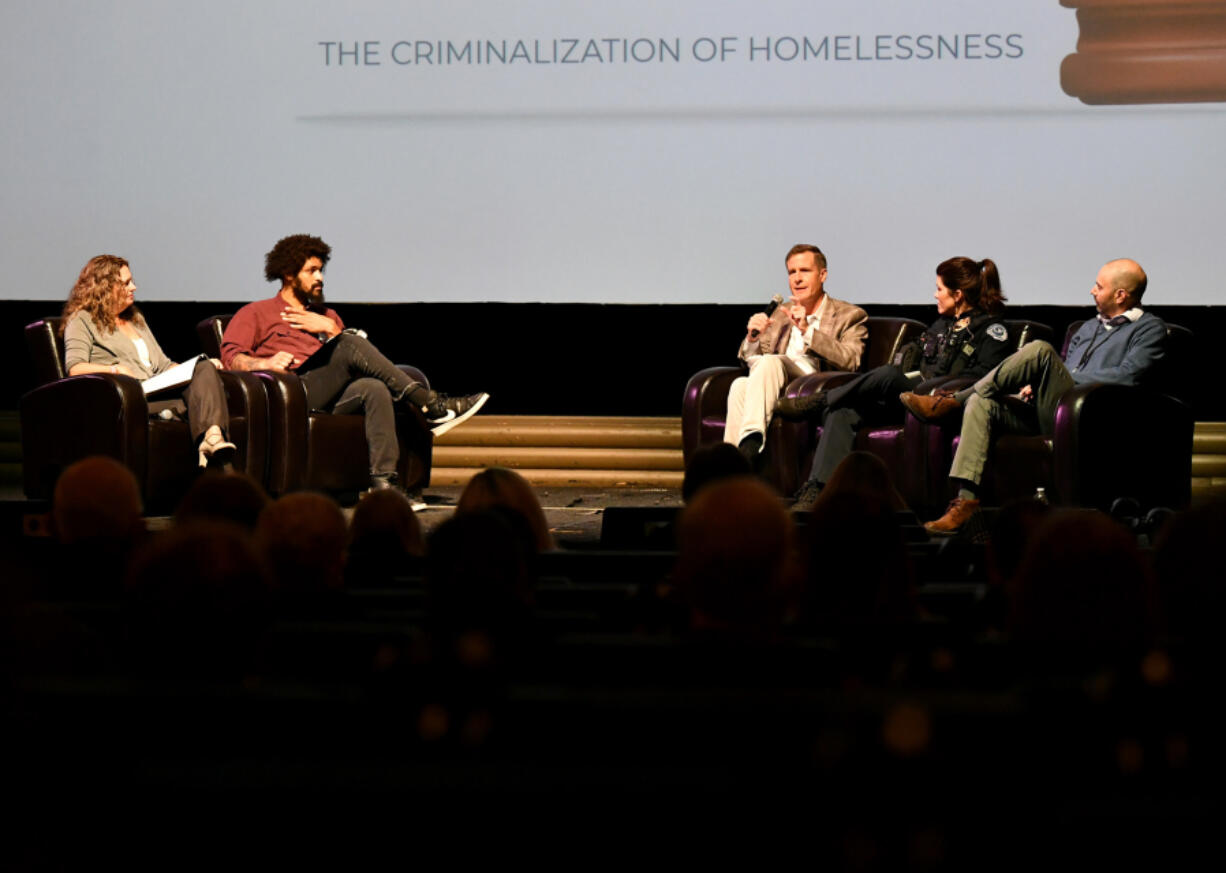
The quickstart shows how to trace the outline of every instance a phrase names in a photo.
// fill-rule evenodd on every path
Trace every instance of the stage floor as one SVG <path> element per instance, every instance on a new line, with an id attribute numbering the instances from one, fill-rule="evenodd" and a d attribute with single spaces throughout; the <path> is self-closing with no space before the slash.
<path id="1" fill-rule="evenodd" d="M 604 511 L 607 507 L 682 507 L 681 491 L 676 488 L 572 487 L 541 486 L 536 489 L 553 536 L 560 547 L 593 547 L 599 543 Z M 417 514 L 427 533 L 452 515 L 462 487 L 457 484 L 426 488 L 425 498 L 429 506 Z M 44 514 L 48 508 L 45 502 L 25 501 L 17 487 L 0 490 L 0 503 L 6 516 L 14 516 L 3 528 L 14 531 L 31 530 L 27 516 Z M 149 516 L 146 522 L 151 529 L 161 529 L 170 525 L 170 518 L 165 516 Z M 343 508 L 347 516 L 352 512 L 352 506 Z M 35 522 L 34 529 L 41 527 Z"/>
<path id="2" fill-rule="evenodd" d="M 593 546 L 599 543 L 604 510 L 608 507 L 682 507 L 680 489 L 668 488 L 537 487 L 536 492 L 544 510 L 548 524 L 559 547 L 576 546 Z M 418 514 L 424 529 L 430 530 L 451 516 L 462 488 L 458 485 L 426 488 L 425 497 L 429 507 Z"/>

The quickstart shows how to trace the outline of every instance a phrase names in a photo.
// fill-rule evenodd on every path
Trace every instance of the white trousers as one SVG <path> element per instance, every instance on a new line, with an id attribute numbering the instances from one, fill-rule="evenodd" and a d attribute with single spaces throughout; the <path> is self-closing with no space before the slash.
<path id="1" fill-rule="evenodd" d="M 724 441 L 736 445 L 752 433 L 762 434 L 765 443 L 765 435 L 773 414 L 775 405 L 782 391 L 791 380 L 808 372 L 788 356 L 771 354 L 758 357 L 750 361 L 749 375 L 740 377 L 734 380 L 729 390 Z"/>

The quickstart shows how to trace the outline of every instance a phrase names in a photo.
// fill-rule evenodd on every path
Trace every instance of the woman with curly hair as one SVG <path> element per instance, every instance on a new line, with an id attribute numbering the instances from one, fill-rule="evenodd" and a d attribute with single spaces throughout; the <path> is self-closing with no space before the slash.
<path id="1" fill-rule="evenodd" d="M 64 338 L 66 372 L 71 376 L 101 373 L 128 376 L 142 381 L 175 366 L 160 347 L 134 301 L 135 284 L 127 260 L 113 255 L 100 255 L 91 259 L 82 270 L 65 304 L 61 326 Z M 177 398 L 149 401 L 150 413 L 160 414 L 164 411 L 186 416 L 197 449 L 200 466 L 224 466 L 232 461 L 236 448 L 228 439 L 229 418 L 217 360 L 201 359 L 196 365 L 190 382 Z"/>

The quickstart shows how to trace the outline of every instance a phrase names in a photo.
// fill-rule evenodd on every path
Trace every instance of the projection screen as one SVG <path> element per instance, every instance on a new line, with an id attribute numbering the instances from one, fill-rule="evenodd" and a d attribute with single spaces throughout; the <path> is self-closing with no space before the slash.
<path id="1" fill-rule="evenodd" d="M 1099 264 L 1118 255 L 1138 258 L 1151 274 L 1151 299 L 1167 303 L 1218 304 L 1211 258 L 1226 225 L 1222 67 L 1225 3 L 1195 1 L 1178 21 L 1145 0 L 758 0 L 754 2 L 531 0 L 416 2 L 389 0 L 48 0 L 3 5 L 3 249 L 7 299 L 62 300 L 85 259 L 106 251 L 130 258 L 143 300 L 242 300 L 264 295 L 263 255 L 280 236 L 300 232 L 322 235 L 335 249 L 327 280 L 330 298 L 351 301 L 744 303 L 784 290 L 783 253 L 795 242 L 815 242 L 829 254 L 831 292 L 864 304 L 926 302 L 936 263 L 951 255 L 994 258 L 1014 304 L 1083 304 Z"/>

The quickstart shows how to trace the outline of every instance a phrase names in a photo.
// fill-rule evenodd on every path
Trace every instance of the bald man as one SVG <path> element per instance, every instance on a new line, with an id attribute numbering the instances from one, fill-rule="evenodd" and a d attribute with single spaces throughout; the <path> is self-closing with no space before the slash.
<path id="1" fill-rule="evenodd" d="M 1084 323 L 1072 338 L 1064 361 L 1048 342 L 1031 342 L 965 390 L 945 397 L 904 393 L 899 397 L 910 412 L 923 421 L 937 421 L 964 410 L 960 440 L 950 472 L 959 492 L 943 517 L 925 525 L 931 534 L 948 535 L 957 532 L 979 509 L 978 490 L 992 437 L 1004 433 L 1052 433 L 1059 397 L 1076 384 L 1098 382 L 1132 385 L 1142 384 L 1163 357 L 1168 329 L 1162 320 L 1140 308 L 1148 278 L 1140 265 L 1130 258 L 1110 261 L 1099 270 L 1092 292 L 1099 316 Z M 1007 404 L 1003 399 L 1011 394 L 1023 400 L 1030 408 Z"/>

